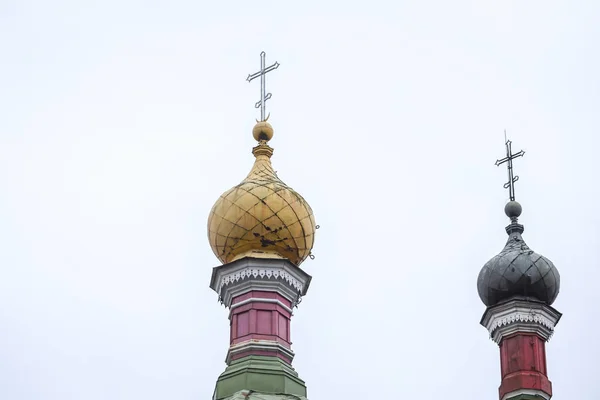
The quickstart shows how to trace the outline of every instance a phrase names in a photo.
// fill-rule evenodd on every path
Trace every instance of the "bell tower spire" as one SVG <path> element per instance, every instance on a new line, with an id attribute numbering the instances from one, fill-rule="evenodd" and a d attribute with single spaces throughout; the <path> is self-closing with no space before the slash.
<path id="1" fill-rule="evenodd" d="M 501 371 L 502 380 L 499 389 L 499 400 L 549 400 L 552 396 L 552 384 L 548 378 L 545 347 L 561 317 L 561 313 L 551 306 L 557 297 L 560 289 L 560 276 L 554 264 L 548 259 L 530 249 L 521 236 L 524 231 L 524 226 L 518 223 L 518 218 L 522 212 L 522 207 L 514 198 L 514 183 L 518 178 L 513 175 L 512 160 L 523 155 L 523 151 L 513 154 L 511 148 L 511 142 L 507 139 L 506 144 L 507 155 L 504 159 L 496 161 L 496 165 L 507 163 L 509 180 L 504 187 L 509 189 L 510 200 L 505 207 L 505 212 L 510 221 L 506 231 L 509 237 L 503 250 L 484 265 L 479 275 L 477 285 L 480 298 L 487 307 L 480 322 L 489 332 L 490 338 L 500 347 Z"/>
<path id="2" fill-rule="evenodd" d="M 208 220 L 208 240 L 215 255 L 223 264 L 213 268 L 210 286 L 218 295 L 219 301 L 229 309 L 230 331 L 230 343 L 225 360 L 227 367 L 217 380 L 213 400 L 290 399 L 306 399 L 306 385 L 292 366 L 293 355 L 291 336 L 291 319 L 294 309 L 307 292 L 312 277 L 299 267 L 311 255 L 316 227 L 312 209 L 300 194 L 280 180 L 271 163 L 274 150 L 268 145 L 274 134 L 273 128 L 265 119 L 265 103 L 272 95 L 265 92 L 265 74 L 277 68 L 278 62 L 266 68 L 264 51 L 261 55 L 261 69 L 257 73 L 249 75 L 247 81 L 261 77 L 261 99 L 255 106 L 261 109 L 261 119 L 254 127 L 252 133 L 257 144 L 252 150 L 255 160 L 251 170 L 243 181 L 221 195 L 212 208 Z"/>

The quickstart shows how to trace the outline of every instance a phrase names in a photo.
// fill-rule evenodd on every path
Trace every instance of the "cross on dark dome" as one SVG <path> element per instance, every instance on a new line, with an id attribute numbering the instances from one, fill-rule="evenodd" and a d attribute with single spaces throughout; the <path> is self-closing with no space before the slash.
<path id="1" fill-rule="evenodd" d="M 504 188 L 509 188 L 509 196 L 511 201 L 515 201 L 515 193 L 514 184 L 519 178 L 518 176 L 514 176 L 513 171 L 513 167 L 512 160 L 522 156 L 526 153 L 522 150 L 514 154 L 513 155 L 511 146 L 512 142 L 506 138 L 505 146 L 506 144 L 506 157 L 498 160 L 494 163 L 497 167 L 507 162 L 508 176 L 508 182 L 504 184 Z M 505 134 L 506 137 L 506 131 Z"/>

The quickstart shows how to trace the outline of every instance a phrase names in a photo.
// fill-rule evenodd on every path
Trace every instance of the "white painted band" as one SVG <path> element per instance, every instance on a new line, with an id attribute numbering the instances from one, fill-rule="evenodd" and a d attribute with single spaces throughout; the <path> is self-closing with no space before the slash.
<path id="1" fill-rule="evenodd" d="M 228 365 L 231 360 L 232 356 L 238 353 L 246 351 L 257 350 L 270 351 L 275 352 L 279 352 L 285 355 L 291 360 L 293 360 L 295 353 L 290 349 L 277 342 L 268 340 L 260 340 L 252 339 L 230 346 L 225 360 Z"/>
<path id="2" fill-rule="evenodd" d="M 280 306 L 292 314 L 293 310 L 279 300 L 278 299 L 260 298 L 250 298 L 248 299 L 247 299 L 231 305 L 229 310 L 233 310 L 233 309 L 244 305 L 249 303 L 256 302 L 267 303 L 276 304 Z"/>
<path id="3" fill-rule="evenodd" d="M 524 395 L 538 396 L 544 399 L 545 400 L 550 400 L 551 396 L 544 392 L 539 390 L 525 389 L 520 389 L 515 391 L 511 392 L 508 393 L 503 396 L 501 400 L 508 400 L 512 398 L 517 396 Z"/>

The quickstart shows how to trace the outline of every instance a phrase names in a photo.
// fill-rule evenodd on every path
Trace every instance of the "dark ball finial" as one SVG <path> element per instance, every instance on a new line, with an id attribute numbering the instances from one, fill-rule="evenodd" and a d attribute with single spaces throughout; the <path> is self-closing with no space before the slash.
<path id="1" fill-rule="evenodd" d="M 522 206 L 518 202 L 513 200 L 508 202 L 505 207 L 505 214 L 512 220 L 517 218 L 521 215 L 522 211 Z"/>

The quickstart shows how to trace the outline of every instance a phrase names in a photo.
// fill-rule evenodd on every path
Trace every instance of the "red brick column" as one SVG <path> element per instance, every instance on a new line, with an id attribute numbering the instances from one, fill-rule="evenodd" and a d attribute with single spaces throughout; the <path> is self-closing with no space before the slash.
<path id="1" fill-rule="evenodd" d="M 506 394 L 521 390 L 541 391 L 547 394 L 549 399 L 552 395 L 552 386 L 547 376 L 547 372 L 545 346 L 545 340 L 536 334 L 532 333 L 518 333 L 504 338 L 503 338 L 500 344 L 500 352 L 502 381 L 499 390 L 500 399 L 503 399 Z"/>
<path id="2" fill-rule="evenodd" d="M 487 308 L 480 323 L 489 330 L 491 340 L 499 345 L 501 365 L 501 383 L 499 389 L 499 400 L 549 400 L 552 396 L 552 385 L 548 378 L 545 345 L 552 335 L 555 327 L 561 318 L 561 313 L 542 301 L 531 298 L 515 297 L 506 301 Z"/>
<path id="3" fill-rule="evenodd" d="M 286 348 L 291 350 L 290 329 L 290 322 L 292 314 L 291 302 L 279 293 L 254 290 L 233 298 L 230 313 L 230 345 L 234 346 L 245 342 L 258 343 L 262 341 L 268 341 L 279 344 Z M 266 349 L 255 346 L 231 355 L 231 361 L 250 355 L 269 356 L 275 355 L 290 364 L 292 360 L 289 355 L 278 351 L 274 355 L 272 349 Z"/>

